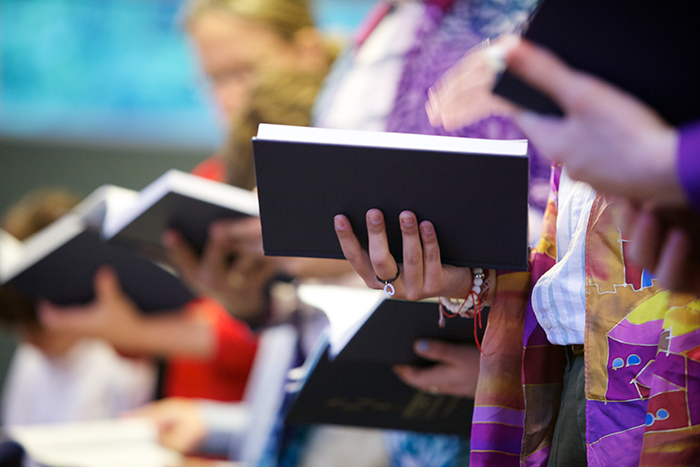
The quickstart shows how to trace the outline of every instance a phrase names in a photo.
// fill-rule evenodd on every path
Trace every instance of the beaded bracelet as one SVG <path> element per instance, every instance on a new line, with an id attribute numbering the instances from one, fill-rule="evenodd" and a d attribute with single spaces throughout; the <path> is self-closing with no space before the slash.
<path id="1" fill-rule="evenodd" d="M 439 311 L 440 311 L 439 324 L 440 328 L 446 325 L 445 317 L 450 318 L 458 316 L 466 318 L 474 318 L 474 335 L 477 346 L 481 352 L 480 344 L 477 337 L 478 331 L 482 326 L 481 321 L 481 313 L 484 304 L 488 296 L 489 286 L 489 270 L 484 271 L 482 268 L 474 268 L 472 271 L 472 288 L 464 299 L 454 299 L 443 297 L 439 297 Z"/>

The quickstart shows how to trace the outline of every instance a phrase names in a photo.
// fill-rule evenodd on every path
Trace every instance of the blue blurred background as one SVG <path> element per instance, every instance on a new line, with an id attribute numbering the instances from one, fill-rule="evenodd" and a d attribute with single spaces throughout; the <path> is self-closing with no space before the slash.
<path id="1" fill-rule="evenodd" d="M 139 189 L 170 166 L 188 170 L 203 158 L 213 153 L 222 140 L 223 132 L 211 101 L 204 88 L 191 47 L 176 18 L 183 0 L 0 0 L 0 212 L 30 188 L 45 185 L 66 185 L 85 195 L 102 183 L 112 183 Z M 316 0 L 313 5 L 319 25 L 325 32 L 349 36 L 375 0 Z"/>
<path id="2" fill-rule="evenodd" d="M 172 146 L 215 147 L 222 135 L 209 98 L 203 90 L 192 51 L 182 30 L 177 25 L 177 14 L 183 0 L 2 0 L 0 14 L 0 76 L 2 93 L 0 97 L 0 135 L 16 137 L 72 140 L 115 141 Z M 314 6 L 321 29 L 349 35 L 371 4 L 371 0 L 318 0 Z"/>

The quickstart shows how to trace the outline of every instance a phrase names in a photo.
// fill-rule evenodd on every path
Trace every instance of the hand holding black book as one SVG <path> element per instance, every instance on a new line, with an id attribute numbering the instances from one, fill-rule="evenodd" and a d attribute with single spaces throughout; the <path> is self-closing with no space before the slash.
<path id="1" fill-rule="evenodd" d="M 335 424 L 461 435 L 466 438 L 470 435 L 473 400 L 463 397 L 420 391 L 402 382 L 394 372 L 395 365 L 429 366 L 435 363 L 416 356 L 413 345 L 418 338 L 435 339 L 462 345 L 475 344 L 473 319 L 453 319 L 443 328 L 438 325 L 438 305 L 436 301 L 413 302 L 389 299 L 383 292 L 330 286 L 302 286 L 299 290 L 300 299 L 324 310 L 330 319 L 328 336 L 308 358 L 304 366 L 290 373 L 295 381 L 290 384 L 290 390 L 296 393 L 296 399 L 285 419 L 289 423 Z M 483 316 L 479 337 L 483 336 L 488 311 Z"/>
<path id="2" fill-rule="evenodd" d="M 525 35 L 528 40 L 506 53 L 510 68 L 496 86 L 494 92 L 533 112 L 516 112 L 515 119 L 538 152 L 562 164 L 571 178 L 586 182 L 599 191 L 641 202 L 651 200 L 663 206 L 685 206 L 686 200 L 678 179 L 676 162 L 679 146 L 677 127 L 700 118 L 700 90 L 694 78 L 700 70 L 700 60 L 693 49 L 700 36 L 693 22 L 695 6 L 692 2 L 680 0 L 663 3 L 647 1 L 585 2 L 570 0 L 544 0 Z"/>
<path id="3" fill-rule="evenodd" d="M 315 257 L 344 259 L 334 228 L 333 219 L 339 213 L 348 217 L 360 242 L 367 247 L 365 213 L 371 208 L 381 209 L 387 221 L 387 236 L 392 255 L 400 262 L 402 257 L 401 230 L 397 221 L 401 211 L 410 210 L 421 220 L 430 220 L 436 227 L 443 263 L 461 266 L 523 270 L 527 268 L 527 242 L 529 162 L 527 156 L 527 142 L 523 140 L 494 140 L 424 135 L 326 129 L 262 124 L 253 140 L 264 250 L 266 255 Z"/>
<path id="4" fill-rule="evenodd" d="M 135 303 L 140 310 L 147 313 L 179 309 L 195 297 L 190 290 L 170 271 L 129 249 L 107 243 L 103 240 L 99 231 L 104 217 L 108 211 L 132 203 L 135 192 L 111 186 L 103 186 L 69 212 L 45 228 L 20 243 L 6 237 L 0 241 L 0 285 L 6 285 L 30 297 L 48 300 L 57 305 L 71 305 L 86 304 L 94 299 L 93 280 L 96 272 L 103 266 L 110 266 L 115 272 L 124 291 Z"/>

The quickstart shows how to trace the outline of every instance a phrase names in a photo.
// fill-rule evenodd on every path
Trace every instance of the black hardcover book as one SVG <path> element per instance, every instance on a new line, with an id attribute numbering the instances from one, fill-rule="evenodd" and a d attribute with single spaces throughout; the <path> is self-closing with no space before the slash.
<path id="1" fill-rule="evenodd" d="M 414 340 L 421 338 L 434 338 L 457 343 L 474 343 L 474 319 L 455 318 L 448 321 L 444 328 L 438 327 L 438 304 L 434 302 L 412 302 L 384 299 L 338 353 L 333 343 L 327 341 L 312 354 L 300 371 L 299 381 L 291 387 L 296 390 L 296 397 L 286 417 L 287 423 L 304 424 L 332 424 L 448 434 L 470 437 L 473 400 L 461 397 L 424 393 L 405 384 L 391 371 L 394 364 L 407 364 L 427 366 L 434 364 L 418 357 L 413 350 Z M 482 327 L 478 329 L 478 337 L 482 337 L 488 314 L 488 308 L 482 312 Z"/>
<path id="2" fill-rule="evenodd" d="M 86 304 L 94 299 L 93 280 L 95 272 L 102 266 L 108 265 L 115 269 L 124 291 L 144 313 L 148 313 L 179 309 L 195 297 L 172 273 L 138 254 L 122 247 L 105 243 L 99 232 L 87 224 L 82 216 L 76 213 L 69 213 L 28 239 L 5 260 L 0 265 L 0 285 L 13 288 L 28 296 L 45 299 L 60 305 Z"/>
<path id="3" fill-rule="evenodd" d="M 396 259 L 402 261 L 401 235 L 398 217 L 403 210 L 412 210 L 420 220 L 431 220 L 435 226 L 443 262 L 460 266 L 524 270 L 527 266 L 527 213 L 529 170 L 526 141 L 508 141 L 296 127 L 262 124 L 253 142 L 264 250 L 267 255 L 344 258 L 335 233 L 333 219 L 336 214 L 347 215 L 361 244 L 367 245 L 365 214 L 369 208 L 379 208 L 385 216 L 390 249 Z"/>
<path id="4" fill-rule="evenodd" d="M 700 29 L 697 24 L 697 2 L 690 0 L 669 0 L 664 2 L 647 0 L 544 0 L 525 33 L 526 38 L 551 50 L 573 67 L 598 76 L 634 95 L 655 109 L 671 124 L 676 125 L 700 118 L 700 88 L 697 84 L 697 77 L 700 73 L 700 56 L 696 50 L 700 40 Z M 506 71 L 495 87 L 495 93 L 527 108 L 543 113 L 561 115 L 561 109 L 547 97 L 522 82 Z"/>
<path id="5" fill-rule="evenodd" d="M 195 249 L 201 253 L 207 240 L 209 225 L 218 219 L 233 219 L 248 216 L 257 216 L 258 210 L 257 198 L 254 193 L 223 183 L 217 182 L 176 170 L 170 170 L 140 191 L 136 200 L 127 208 L 109 213 L 104 221 L 103 234 L 107 241 L 133 248 L 153 259 L 164 261 L 166 257 L 162 241 L 163 232 L 170 228 L 177 229 Z"/>

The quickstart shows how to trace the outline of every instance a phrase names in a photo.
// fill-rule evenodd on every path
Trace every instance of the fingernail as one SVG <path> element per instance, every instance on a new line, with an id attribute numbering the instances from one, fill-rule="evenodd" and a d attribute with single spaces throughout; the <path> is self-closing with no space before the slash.
<path id="1" fill-rule="evenodd" d="M 430 102 L 427 102 L 425 106 L 426 113 L 430 122 L 432 123 L 436 122 L 437 118 L 436 119 L 437 112 L 431 104 Z"/>
<path id="2" fill-rule="evenodd" d="M 426 340 L 421 339 L 416 342 L 415 347 L 418 352 L 423 353 L 427 352 L 429 349 L 430 345 L 428 341 Z"/>
<path id="3" fill-rule="evenodd" d="M 382 222 L 382 218 L 381 214 L 377 211 L 373 210 L 368 212 L 367 215 L 368 220 L 371 224 L 376 225 L 380 224 Z"/>
<path id="4" fill-rule="evenodd" d="M 490 46 L 484 50 L 484 56 L 486 63 L 490 68 L 499 73 L 505 70 L 506 68 L 505 58 L 507 54 L 507 50 L 501 47 L 497 46 Z"/>
<path id="5" fill-rule="evenodd" d="M 435 88 L 430 88 L 428 91 L 428 95 L 429 101 L 433 110 L 437 113 L 439 110 L 440 105 L 440 101 L 437 92 L 433 89 Z"/>
<path id="6" fill-rule="evenodd" d="M 492 45 L 485 47 L 483 51 L 485 60 L 490 67 L 497 72 L 502 72 L 506 67 L 506 59 L 508 52 L 518 45 L 520 42 L 520 37 L 512 35 L 510 36 L 506 36 L 500 39 L 498 44 Z"/>
<path id="7" fill-rule="evenodd" d="M 433 231 L 432 225 L 431 224 L 426 222 L 426 223 L 421 224 L 420 229 L 421 227 L 421 232 L 424 234 L 431 234 Z"/>
<path id="8" fill-rule="evenodd" d="M 334 223 L 335 229 L 340 231 L 344 230 L 345 227 L 343 223 L 343 219 L 342 219 L 341 215 L 336 215 L 334 218 Z"/>
<path id="9" fill-rule="evenodd" d="M 402 225 L 407 227 L 411 227 L 415 225 L 415 219 L 413 216 L 409 215 L 403 215 L 403 213 L 400 217 L 400 221 Z"/>

